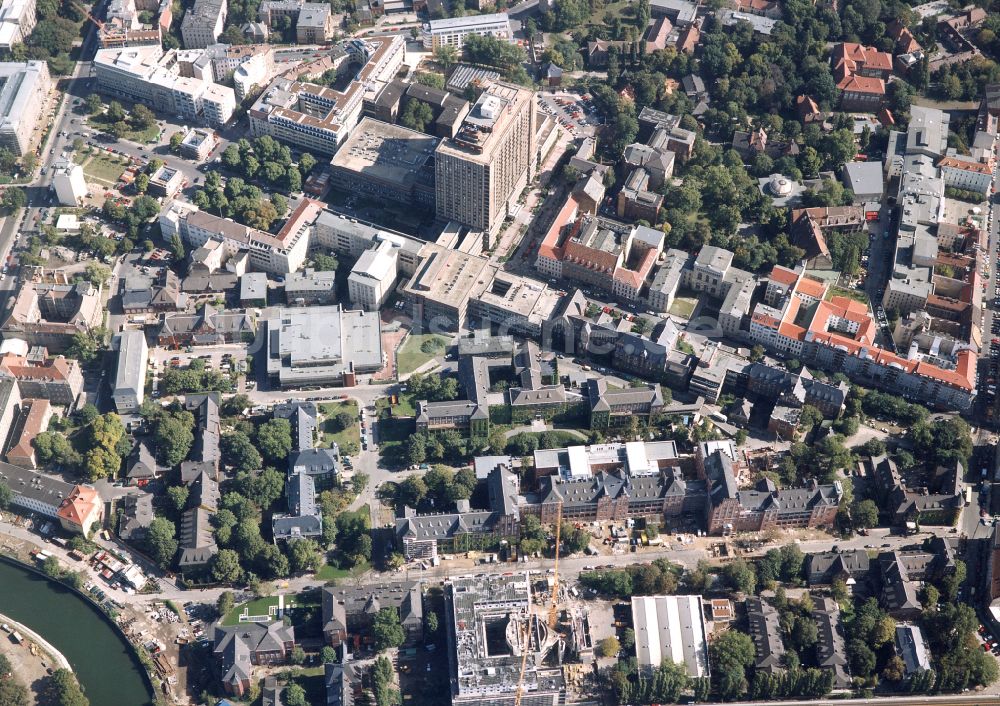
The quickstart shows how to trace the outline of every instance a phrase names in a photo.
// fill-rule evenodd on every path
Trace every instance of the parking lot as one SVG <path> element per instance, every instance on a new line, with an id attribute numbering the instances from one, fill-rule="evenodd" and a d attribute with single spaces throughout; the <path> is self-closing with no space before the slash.
<path id="1" fill-rule="evenodd" d="M 588 135 L 593 134 L 594 130 L 593 126 L 601 122 L 600 117 L 590 98 L 589 94 L 582 96 L 570 93 L 538 93 L 539 109 L 543 112 L 555 117 L 561 126 L 575 136 Z"/>
<path id="2" fill-rule="evenodd" d="M 169 368 L 184 368 L 190 366 L 192 361 L 198 360 L 204 363 L 206 370 L 214 370 L 226 373 L 241 372 L 246 370 L 246 346 L 241 344 L 224 344 L 213 346 L 199 346 L 181 349 L 154 348 L 150 350 L 149 366 L 153 374 L 153 398 L 159 397 L 158 383 L 161 375 Z M 254 385 L 253 380 L 248 381 L 241 375 L 238 392 L 245 392 L 244 383 L 250 390 Z"/>

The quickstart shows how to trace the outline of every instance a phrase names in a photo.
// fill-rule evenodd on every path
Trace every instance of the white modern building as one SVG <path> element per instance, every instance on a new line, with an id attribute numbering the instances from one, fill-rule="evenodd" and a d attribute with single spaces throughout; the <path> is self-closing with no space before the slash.
<path id="1" fill-rule="evenodd" d="M 0 146 L 9 149 L 18 155 L 22 155 L 29 149 L 33 132 L 43 111 L 43 105 L 52 85 L 47 63 L 43 61 L 30 61 L 26 62 L 0 62 Z"/>
<path id="2" fill-rule="evenodd" d="M 640 670 L 651 670 L 660 666 L 664 660 L 684 665 L 690 678 L 708 677 L 708 650 L 701 595 L 679 595 L 674 596 L 632 596 L 632 609 L 636 656 Z"/>
<path id="3" fill-rule="evenodd" d="M 4 0 L 0 8 L 0 49 L 9 50 L 16 44 L 24 42 L 35 26 L 36 22 L 36 0 Z"/>
<path id="4" fill-rule="evenodd" d="M 79 206 L 82 199 L 86 197 L 88 190 L 82 167 L 69 159 L 60 159 L 53 165 L 52 182 L 60 205 L 69 206 Z"/>
<path id="5" fill-rule="evenodd" d="M 148 347 L 142 330 L 126 330 L 117 335 L 115 343 L 118 350 L 117 367 L 113 392 L 113 400 L 118 413 L 133 413 L 138 411 L 143 402 L 147 363 L 148 363 Z"/>
<path id="6" fill-rule="evenodd" d="M 98 50 L 93 63 L 99 89 L 106 94 L 126 97 L 166 113 L 173 113 L 187 119 L 201 121 L 214 125 L 222 125 L 230 120 L 236 107 L 236 97 L 233 89 L 201 78 L 180 75 L 180 62 L 176 51 L 172 50 L 165 53 L 159 45 L 151 46 L 137 46 Z"/>
<path id="7" fill-rule="evenodd" d="M 375 248 L 364 251 L 352 269 L 348 279 L 349 297 L 354 306 L 366 311 L 379 311 L 393 290 L 397 274 L 397 249 L 390 240 L 383 240 Z"/>
<path id="8" fill-rule="evenodd" d="M 458 49 L 462 48 L 465 38 L 470 35 L 489 35 L 509 41 L 513 38 L 509 17 L 506 13 L 491 14 L 450 18 L 430 21 L 424 28 L 423 37 L 423 42 L 426 48 L 434 50 L 441 46 L 452 46 Z"/>
<path id="9" fill-rule="evenodd" d="M 338 305 L 276 309 L 267 323 L 268 328 L 266 365 L 269 377 L 283 388 L 317 384 L 355 386 L 358 374 L 375 372 L 384 365 L 378 312 L 346 311 Z"/>

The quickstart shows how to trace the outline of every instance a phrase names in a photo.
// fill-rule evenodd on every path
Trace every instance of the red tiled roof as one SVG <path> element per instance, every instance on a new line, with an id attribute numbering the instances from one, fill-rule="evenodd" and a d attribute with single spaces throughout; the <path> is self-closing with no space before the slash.
<path id="1" fill-rule="evenodd" d="M 92 511 L 94 504 L 100 502 L 99 495 L 95 489 L 77 485 L 68 497 L 64 499 L 57 512 L 57 516 L 81 527 Z"/>
<path id="2" fill-rule="evenodd" d="M 881 79 L 856 75 L 849 75 L 840 81 L 838 88 L 843 91 L 881 95 L 885 95 L 884 81 Z"/>
<path id="3" fill-rule="evenodd" d="M 798 274 L 792 270 L 775 264 L 767 278 L 775 282 L 789 286 L 795 283 L 798 279 Z"/>
<path id="4" fill-rule="evenodd" d="M 826 286 L 822 283 L 808 277 L 804 277 L 799 280 L 796 291 L 816 299 L 822 299 L 826 291 Z"/>
<path id="5" fill-rule="evenodd" d="M 942 168 L 949 167 L 977 173 L 985 175 L 991 174 L 991 170 L 989 166 L 981 162 L 959 159 L 954 157 L 944 156 L 939 162 L 938 166 Z"/>

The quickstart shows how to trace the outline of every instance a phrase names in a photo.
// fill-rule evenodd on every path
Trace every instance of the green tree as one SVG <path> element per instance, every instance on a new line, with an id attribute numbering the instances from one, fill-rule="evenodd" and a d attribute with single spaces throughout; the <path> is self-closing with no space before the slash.
<path id="1" fill-rule="evenodd" d="M 284 688 L 283 697 L 283 703 L 287 706 L 308 706 L 308 702 L 304 688 L 295 682 L 289 684 Z"/>
<path id="2" fill-rule="evenodd" d="M 189 493 L 188 487 L 181 485 L 168 487 L 166 492 L 170 505 L 177 514 L 184 510 L 187 504 Z"/>
<path id="3" fill-rule="evenodd" d="M 178 549 L 178 544 L 175 538 L 176 530 L 174 523 L 164 517 L 157 517 L 152 520 L 147 531 L 145 543 L 151 556 L 162 568 L 166 568 L 171 562 Z"/>
<path id="4" fill-rule="evenodd" d="M 221 449 L 225 460 L 233 466 L 237 472 L 247 472 L 262 468 L 263 460 L 257 449 L 245 433 L 237 430 L 226 434 L 222 437 Z"/>
<path id="5" fill-rule="evenodd" d="M 276 500 L 281 497 L 284 489 L 285 476 L 272 467 L 269 467 L 259 471 L 251 471 L 238 473 L 235 482 L 235 489 L 258 507 L 264 510 L 268 510 Z"/>
<path id="6" fill-rule="evenodd" d="M 290 568 L 288 559 L 276 545 L 267 543 L 262 541 L 262 545 L 255 556 L 254 561 L 257 570 L 260 575 L 269 578 L 282 578 L 288 576 Z"/>
<path id="7" fill-rule="evenodd" d="M 304 152 L 299 159 L 299 169 L 302 177 L 305 178 L 312 170 L 316 166 L 317 162 L 316 158 L 308 152 Z"/>
<path id="8" fill-rule="evenodd" d="M 153 436 L 160 461 L 166 466 L 171 467 L 175 466 L 186 458 L 194 442 L 193 423 L 193 416 L 189 413 L 185 416 L 177 416 L 170 414 L 164 414 L 157 419 L 154 426 Z"/>
<path id="9" fill-rule="evenodd" d="M 621 649 L 621 645 L 618 639 L 612 636 L 601 640 L 598 645 L 598 652 L 599 656 L 607 658 L 616 658 Z"/>
<path id="10" fill-rule="evenodd" d="M 400 646 L 405 642 L 406 634 L 400 622 L 397 609 L 390 607 L 382 607 L 376 615 L 372 627 L 372 633 L 375 649 L 379 651 Z"/>
<path id="11" fill-rule="evenodd" d="M 179 235 L 175 233 L 171 237 L 169 245 L 172 256 L 178 263 L 184 260 L 186 254 L 184 245 Z"/>
<path id="12" fill-rule="evenodd" d="M 73 672 L 62 668 L 55 670 L 42 690 L 40 703 L 52 704 L 54 706 L 89 706 L 89 700 L 84 694 Z"/>
<path id="13" fill-rule="evenodd" d="M 394 672 L 391 661 L 386 656 L 378 656 L 375 661 L 372 668 L 372 689 L 375 699 L 375 706 L 397 706 L 401 702 L 399 692 L 394 687 Z"/>
<path id="14" fill-rule="evenodd" d="M 131 109 L 130 119 L 133 125 L 139 130 L 144 130 L 149 128 L 156 124 L 156 118 L 154 113 L 147 107 L 141 104 L 137 104 Z"/>
<path id="15" fill-rule="evenodd" d="M 754 663 L 755 651 L 751 638 L 744 633 L 734 630 L 728 630 L 713 641 L 709 646 L 710 660 L 713 665 L 711 679 L 717 695 L 723 700 L 734 700 L 744 695 L 749 687 L 745 671 Z"/>
<path id="16" fill-rule="evenodd" d="M 102 101 L 99 95 L 95 93 L 90 93 L 85 100 L 85 106 L 89 114 L 94 115 L 101 111 L 103 107 Z"/>
<path id="17" fill-rule="evenodd" d="M 242 574 L 239 555 L 234 551 L 230 549 L 221 549 L 213 558 L 211 564 L 211 572 L 212 576 L 217 582 L 225 584 L 232 584 L 238 582 Z"/>
<path id="18" fill-rule="evenodd" d="M 169 139 L 169 148 L 172 154 L 179 154 L 181 145 L 183 141 L 184 136 L 179 130 L 178 132 L 173 133 Z"/>
<path id="19" fill-rule="evenodd" d="M 855 528 L 872 528 L 877 526 L 878 522 L 878 508 L 874 501 L 869 499 L 865 499 L 853 504 L 851 510 L 851 518 Z"/>
<path id="20" fill-rule="evenodd" d="M 402 113 L 399 120 L 400 124 L 410 129 L 422 132 L 427 132 L 428 125 L 433 125 L 434 116 L 430 107 L 427 103 L 417 100 L 410 100 L 407 104 Z"/>
<path id="21" fill-rule="evenodd" d="M 4 192 L 2 197 L 0 197 L 0 209 L 7 214 L 10 214 L 25 207 L 28 201 L 26 191 L 20 187 L 7 187 Z"/>
<path id="22" fill-rule="evenodd" d="M 289 543 L 288 551 L 290 570 L 293 573 L 301 573 L 318 568 L 322 560 L 322 555 L 316 542 L 310 539 L 300 539 Z"/>
<path id="23" fill-rule="evenodd" d="M 267 421 L 258 428 L 257 437 L 257 444 L 265 459 L 274 462 L 282 462 L 286 460 L 292 448 L 291 426 L 289 420 L 278 418 Z"/>
<path id="24" fill-rule="evenodd" d="M 753 566 L 744 560 L 740 559 L 725 565 L 722 571 L 722 576 L 733 589 L 748 595 L 753 594 L 756 588 L 757 578 Z"/>
<path id="25" fill-rule="evenodd" d="M 63 574 L 63 569 L 58 558 L 54 556 L 48 556 L 42 564 L 42 569 L 46 576 L 55 579 L 61 578 Z"/>
<path id="26" fill-rule="evenodd" d="M 234 609 L 235 605 L 234 594 L 230 591 L 223 591 L 217 600 L 216 606 L 217 612 L 221 619 L 227 615 Z"/>
<path id="27" fill-rule="evenodd" d="M 6 481 L 0 480 L 0 509 L 7 509 L 13 499 L 13 493 Z"/>
<path id="28" fill-rule="evenodd" d="M 458 50 L 454 47 L 450 45 L 441 45 L 434 52 L 434 58 L 443 68 L 446 74 L 450 69 L 458 60 Z"/>

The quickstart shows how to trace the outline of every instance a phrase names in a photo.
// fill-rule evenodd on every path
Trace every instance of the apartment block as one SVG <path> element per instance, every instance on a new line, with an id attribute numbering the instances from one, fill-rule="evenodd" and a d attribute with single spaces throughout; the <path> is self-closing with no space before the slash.
<path id="1" fill-rule="evenodd" d="M 991 167 L 986 163 L 959 156 L 945 156 L 938 162 L 938 166 L 941 170 L 941 175 L 946 185 L 953 188 L 977 192 L 986 195 L 989 191 L 992 184 L 993 176 Z"/>
<path id="2" fill-rule="evenodd" d="M 434 153 L 439 141 L 435 137 L 400 126 L 364 117 L 341 146 L 331 163 L 331 182 L 341 190 L 372 199 L 393 201 L 407 206 L 433 208 L 435 196 Z"/>
<path id="3" fill-rule="evenodd" d="M 358 123 L 365 99 L 373 100 L 383 85 L 394 77 L 402 64 L 405 53 L 405 41 L 402 36 L 350 40 L 343 47 L 351 62 L 361 64 L 360 70 L 346 88 L 340 90 L 283 76 L 273 81 L 249 110 L 251 136 L 268 135 L 310 151 L 328 155 L 334 155 L 342 143 Z"/>
<path id="4" fill-rule="evenodd" d="M 57 271 L 28 276 L 10 307 L 5 313 L 6 318 L 0 326 L 4 339 L 15 338 L 23 340 L 30 346 L 40 346 L 59 354 L 71 345 L 74 334 L 87 332 L 101 324 L 103 316 L 100 288 L 88 283 L 70 284 L 64 273 Z"/>
<path id="5" fill-rule="evenodd" d="M 30 61 L 26 62 L 0 62 L 0 146 L 8 149 L 20 156 L 28 150 L 34 128 L 43 112 L 42 107 L 52 85 L 47 63 L 43 61 Z"/>
<path id="6" fill-rule="evenodd" d="M 548 630 L 545 621 L 532 613 L 532 594 L 530 578 L 527 573 L 501 576 L 490 574 L 449 579 L 445 582 L 444 599 L 450 657 L 452 706 L 512 706 L 516 703 L 526 706 L 556 706 L 564 696 L 565 687 L 561 669 L 547 666 L 546 659 L 559 640 L 555 633 Z M 518 699 L 518 684 L 524 688 L 524 696 Z"/>
<path id="7" fill-rule="evenodd" d="M 194 248 L 200 247 L 212 240 L 221 240 L 228 257 L 245 251 L 249 256 L 249 263 L 255 270 L 277 274 L 286 274 L 300 269 L 304 262 L 308 251 L 312 225 L 321 210 L 319 203 L 310 199 L 304 199 L 290 216 L 278 233 L 274 235 L 199 210 L 191 204 L 174 202 L 160 214 L 161 229 L 166 233 L 178 233 L 185 242 Z"/>
<path id="8" fill-rule="evenodd" d="M 303 3 L 296 24 L 296 39 L 299 44 L 322 44 L 328 42 L 332 36 L 335 28 L 337 19 L 331 12 L 331 6 L 327 3 Z"/>
<path id="9" fill-rule="evenodd" d="M 181 34 L 185 49 L 205 48 L 216 43 L 223 30 L 227 15 L 228 5 L 227 0 L 196 0 L 195 5 L 186 11 L 181 24 Z"/>
<path id="10" fill-rule="evenodd" d="M 180 75 L 181 65 L 177 51 L 171 50 L 165 53 L 159 45 L 98 50 L 93 65 L 99 89 L 106 94 L 123 96 L 163 112 L 177 114 L 192 120 L 200 120 L 213 125 L 222 125 L 230 120 L 236 106 L 236 97 L 232 89 L 214 83 L 208 78 L 198 78 Z"/>
<path id="11" fill-rule="evenodd" d="M 356 384 L 358 375 L 380 370 L 384 363 L 381 342 L 379 316 L 376 312 L 346 311 L 337 306 L 278 309 L 268 323 L 267 367 L 268 375 L 282 387 L 327 384 L 351 386 Z"/>
<path id="12" fill-rule="evenodd" d="M 431 20 L 429 24 L 425 25 L 423 32 L 423 44 L 428 49 L 435 50 L 441 46 L 451 46 L 461 50 L 464 43 L 465 38 L 471 35 L 490 36 L 509 41 L 513 39 L 513 34 L 509 18 L 506 13 L 498 13 L 483 15 L 474 15 L 435 20 Z"/>
<path id="13" fill-rule="evenodd" d="M 5 0 L 0 7 L 0 49 L 9 50 L 16 44 L 22 43 L 30 35 L 36 24 L 36 0 Z"/>
<path id="14" fill-rule="evenodd" d="M 60 159 L 53 164 L 52 171 L 52 183 L 55 189 L 57 198 L 60 204 L 66 206 L 78 207 L 88 193 L 88 188 L 86 183 L 82 166 L 67 159 Z"/>
<path id="15" fill-rule="evenodd" d="M 82 390 L 83 378 L 81 367 L 78 361 L 60 356 L 48 358 L 35 356 L 29 357 L 11 353 L 7 353 L 0 357 L 0 376 L 9 376 L 16 380 L 22 397 L 47 399 L 54 405 L 69 407 L 73 405 Z"/>
<path id="16" fill-rule="evenodd" d="M 803 276 L 773 305 L 763 301 L 757 304 L 751 316 L 748 336 L 750 341 L 826 370 L 843 372 L 857 382 L 911 397 L 937 407 L 965 410 L 971 406 L 976 390 L 976 357 L 971 350 L 957 346 L 952 351 L 922 348 L 918 338 L 912 339 L 917 345 L 907 349 L 905 356 L 876 346 L 877 324 L 865 305 L 843 297 L 825 298 L 826 286 Z M 933 344 L 939 338 L 931 337 L 929 341 Z"/>
<path id="17" fill-rule="evenodd" d="M 353 267 L 348 279 L 349 296 L 353 305 L 363 310 L 378 312 L 382 307 L 393 290 L 397 275 L 397 249 L 391 241 L 384 240 L 371 250 L 365 250 Z"/>
<path id="18" fill-rule="evenodd" d="M 460 223 L 471 228 L 493 234 L 499 229 L 508 210 L 528 181 L 531 162 L 535 151 L 535 100 L 530 90 L 509 83 L 497 82 L 488 86 L 466 116 L 454 138 L 442 140 L 435 151 L 435 169 L 436 213 L 439 218 Z"/>

